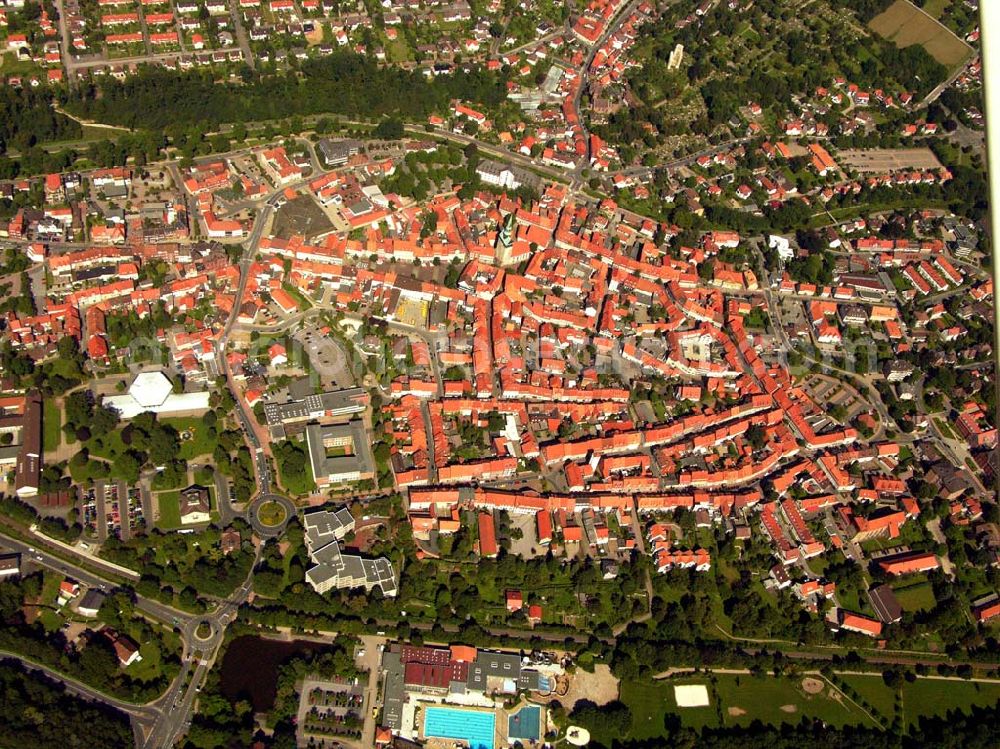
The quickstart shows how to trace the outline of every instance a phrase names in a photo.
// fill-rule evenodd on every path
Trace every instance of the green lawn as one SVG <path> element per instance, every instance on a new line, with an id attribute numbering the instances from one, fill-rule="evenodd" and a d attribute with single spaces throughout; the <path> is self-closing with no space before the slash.
<path id="1" fill-rule="evenodd" d="M 936 601 L 931 584 L 926 581 L 920 581 L 915 583 L 896 588 L 893 591 L 900 604 L 905 611 L 919 611 L 930 610 L 936 605 Z"/>
<path id="2" fill-rule="evenodd" d="M 61 583 L 65 579 L 63 575 L 47 570 L 44 573 L 41 594 L 41 603 L 46 606 L 55 606 L 59 592 Z"/>
<path id="3" fill-rule="evenodd" d="M 936 19 L 940 19 L 946 7 L 950 4 L 951 0 L 929 0 L 923 5 L 923 9 L 927 14 Z"/>
<path id="4" fill-rule="evenodd" d="M 842 681 L 855 690 L 860 696 L 864 700 L 890 722 L 895 714 L 895 692 L 884 683 L 881 674 L 873 674 L 871 675 L 855 675 L 840 677 Z"/>
<path id="5" fill-rule="evenodd" d="M 949 439 L 956 439 L 955 433 L 947 423 L 941 419 L 935 417 L 934 422 L 943 436 Z"/>
<path id="6" fill-rule="evenodd" d="M 257 515 L 261 523 L 266 526 L 276 526 L 283 522 L 287 515 L 283 505 L 277 502 L 265 502 L 258 508 Z"/>
<path id="7" fill-rule="evenodd" d="M 746 726 L 756 719 L 771 725 L 798 723 L 803 717 L 820 719 L 832 725 L 839 726 L 860 724 L 873 727 L 866 715 L 828 686 L 821 694 L 809 695 L 801 687 L 801 679 L 767 676 L 758 679 L 748 675 L 716 674 L 641 683 L 624 682 L 621 687 L 621 699 L 631 708 L 633 715 L 633 729 L 630 738 L 638 740 L 653 739 L 664 736 L 664 715 L 671 713 L 679 717 L 683 725 L 692 728 Z M 699 708 L 677 708 L 673 686 L 681 684 L 704 684 L 708 686 L 711 705 Z"/>
<path id="8" fill-rule="evenodd" d="M 817 718 L 836 726 L 860 724 L 872 727 L 871 720 L 827 685 L 824 691 L 815 695 L 809 695 L 801 687 L 801 679 L 777 678 L 770 676 L 758 679 L 748 676 L 739 677 L 720 674 L 717 689 L 718 695 L 723 707 L 726 725 L 747 725 L 755 719 L 769 724 L 798 723 L 802 717 Z M 747 712 L 742 715 L 729 715 L 730 708 L 739 708 Z"/>
<path id="9" fill-rule="evenodd" d="M 126 449 L 121 437 L 121 431 L 116 429 L 108 434 L 101 437 L 95 437 L 89 440 L 86 444 L 90 453 L 91 457 L 97 457 L 111 460 Z"/>
<path id="10" fill-rule="evenodd" d="M 159 507 L 159 519 L 158 526 L 163 529 L 171 529 L 181 527 L 181 522 L 179 506 L 180 491 L 170 491 L 157 494 L 157 499 Z"/>
<path id="11" fill-rule="evenodd" d="M 47 454 L 58 449 L 61 443 L 62 436 L 61 431 L 61 410 L 53 398 L 49 398 L 44 401 L 43 408 L 43 451 Z"/>
<path id="12" fill-rule="evenodd" d="M 967 712 L 970 706 L 984 706 L 995 705 L 1000 699 L 1000 684 L 985 684 L 953 680 L 919 679 L 913 683 L 905 683 L 903 687 L 903 705 L 907 725 L 915 726 L 920 716 L 942 716 L 951 711 Z"/>
<path id="13" fill-rule="evenodd" d="M 217 443 L 216 437 L 211 434 L 200 418 L 192 417 L 185 418 L 166 418 L 159 420 L 163 423 L 174 427 L 181 436 L 190 432 L 190 439 L 181 439 L 179 457 L 187 461 L 202 455 L 211 455 Z"/>
<path id="14" fill-rule="evenodd" d="M 141 681 L 147 681 L 154 680 L 160 677 L 162 670 L 162 658 L 159 646 L 154 642 L 147 642 L 141 644 L 139 649 L 141 660 L 129 666 L 125 672 L 132 678 Z"/>
<path id="15" fill-rule="evenodd" d="M 153 491 L 161 491 L 186 488 L 187 476 L 186 472 L 178 474 L 175 481 L 168 481 L 166 472 L 159 472 L 154 475 L 151 484 Z"/>
<path id="16" fill-rule="evenodd" d="M 706 683 L 705 678 L 692 679 L 667 680 L 649 683 L 623 682 L 620 688 L 620 699 L 631 708 L 633 716 L 633 726 L 630 738 L 638 740 L 661 738 L 665 735 L 665 714 L 673 713 L 679 716 L 684 726 L 694 728 L 715 727 L 719 725 L 718 714 L 714 703 L 708 707 L 677 709 L 673 688 L 676 684 L 697 683 Z"/>
<path id="17" fill-rule="evenodd" d="M 208 487 L 214 485 L 214 471 L 209 467 L 202 467 L 194 471 L 194 479 L 195 483 Z"/>

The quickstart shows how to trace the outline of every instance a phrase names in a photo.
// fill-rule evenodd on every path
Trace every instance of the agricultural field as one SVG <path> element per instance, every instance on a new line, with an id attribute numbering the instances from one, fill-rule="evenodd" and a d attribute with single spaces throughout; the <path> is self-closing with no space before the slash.
<path id="1" fill-rule="evenodd" d="M 952 68 L 963 62 L 971 53 L 971 48 L 951 31 L 935 19 L 906 0 L 897 0 L 893 5 L 870 21 L 868 26 L 875 32 L 902 48 L 917 44 L 921 45 L 936 60 L 947 67 Z"/>

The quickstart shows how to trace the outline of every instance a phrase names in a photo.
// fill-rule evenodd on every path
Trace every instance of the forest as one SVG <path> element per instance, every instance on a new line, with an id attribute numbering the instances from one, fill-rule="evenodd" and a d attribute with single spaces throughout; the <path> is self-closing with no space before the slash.
<path id="1" fill-rule="evenodd" d="M 7 749 L 35 749 L 83 747 L 123 747 L 132 745 L 132 732 L 127 717 L 116 710 L 70 696 L 58 682 L 36 671 L 30 671 L 13 659 L 0 660 L 0 744 Z"/>
<path id="2" fill-rule="evenodd" d="M 151 67 L 121 82 L 113 79 L 83 85 L 69 96 L 65 109 L 83 117 L 136 129 L 162 130 L 168 126 L 198 124 L 210 129 L 224 123 L 270 120 L 297 115 L 336 113 L 351 117 L 376 118 L 393 115 L 413 122 L 425 119 L 430 113 L 444 111 L 453 98 L 484 106 L 496 106 L 505 99 L 504 77 L 470 66 L 430 80 L 420 72 L 378 66 L 375 61 L 354 53 L 340 52 L 303 62 L 300 70 L 266 78 L 250 76 L 241 84 L 217 83 L 209 72 L 178 73 Z"/>
<path id="3" fill-rule="evenodd" d="M 46 90 L 32 87 L 17 88 L 3 85 L 0 89 L 0 154 L 12 149 L 21 152 L 25 151 L 37 143 L 76 138 L 82 136 L 82 127 L 70 118 L 56 112 L 51 106 L 51 96 Z"/>

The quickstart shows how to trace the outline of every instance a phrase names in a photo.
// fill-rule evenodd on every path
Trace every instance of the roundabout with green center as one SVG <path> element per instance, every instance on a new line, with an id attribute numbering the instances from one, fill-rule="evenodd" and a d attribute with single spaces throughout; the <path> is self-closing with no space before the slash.
<path id="1" fill-rule="evenodd" d="M 272 528 L 280 526 L 287 518 L 287 512 L 285 508 L 281 503 L 274 501 L 266 501 L 257 508 L 257 517 L 259 521 L 263 526 Z"/>

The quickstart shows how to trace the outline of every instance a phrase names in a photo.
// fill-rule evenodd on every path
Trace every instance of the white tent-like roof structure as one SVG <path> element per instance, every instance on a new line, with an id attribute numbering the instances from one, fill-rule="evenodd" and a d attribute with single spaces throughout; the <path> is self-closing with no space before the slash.
<path id="1" fill-rule="evenodd" d="M 173 387 L 169 379 L 161 372 L 146 372 L 138 374 L 129 388 L 128 393 L 139 405 L 151 409 L 161 406 L 172 392 Z"/>
<path id="2" fill-rule="evenodd" d="M 209 406 L 209 391 L 175 394 L 171 381 L 161 371 L 141 372 L 134 380 L 125 394 L 105 397 L 103 403 L 107 406 L 116 410 L 122 419 L 131 419 L 143 412 L 151 412 L 157 414 L 171 414 L 205 412 Z"/>

